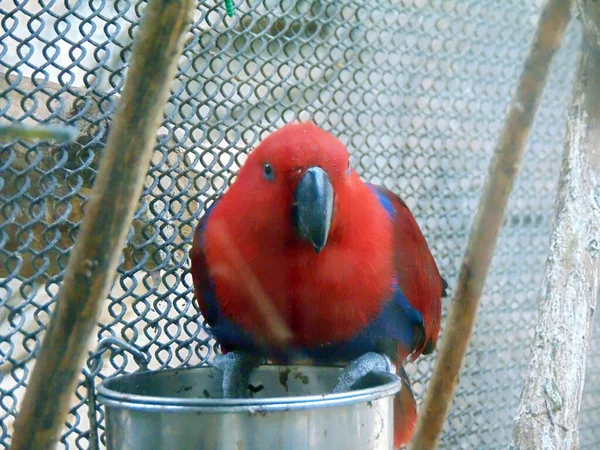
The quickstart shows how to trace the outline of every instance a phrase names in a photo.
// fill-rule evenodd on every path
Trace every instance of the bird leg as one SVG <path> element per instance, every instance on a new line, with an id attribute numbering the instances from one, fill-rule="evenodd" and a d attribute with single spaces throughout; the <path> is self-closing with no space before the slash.
<path id="1" fill-rule="evenodd" d="M 370 373 L 375 372 L 393 372 L 393 367 L 388 357 L 378 353 L 373 352 L 369 352 L 352 361 L 349 365 L 345 367 L 339 377 L 336 385 L 333 390 L 333 393 L 341 393 L 350 391 L 351 389 L 357 382 Z"/>
<path id="2" fill-rule="evenodd" d="M 232 398 L 246 398 L 250 397 L 248 388 L 250 376 L 254 369 L 263 364 L 263 359 L 259 357 L 240 351 L 233 351 L 226 354 L 216 354 L 213 361 L 213 366 L 222 372 L 222 380 L 223 398 L 229 399 Z"/>

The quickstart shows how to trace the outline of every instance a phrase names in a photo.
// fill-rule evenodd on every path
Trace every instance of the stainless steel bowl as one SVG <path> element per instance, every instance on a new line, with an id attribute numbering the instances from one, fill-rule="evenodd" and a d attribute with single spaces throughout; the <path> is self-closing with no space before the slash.
<path id="1" fill-rule="evenodd" d="M 145 372 L 108 379 L 98 386 L 98 400 L 106 409 L 106 443 L 109 450 L 125 449 L 130 450 L 310 450 L 389 450 L 393 448 L 393 421 L 392 398 L 401 388 L 398 376 L 390 373 L 377 373 L 365 379 L 360 388 L 344 394 L 331 394 L 341 369 L 333 367 L 268 365 L 257 368 L 250 380 L 255 392 L 252 399 L 221 399 L 221 372 L 210 367 Z"/>

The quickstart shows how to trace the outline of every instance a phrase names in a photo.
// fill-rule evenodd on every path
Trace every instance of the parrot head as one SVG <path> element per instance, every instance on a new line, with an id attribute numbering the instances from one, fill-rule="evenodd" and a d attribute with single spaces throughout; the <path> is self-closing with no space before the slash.
<path id="1" fill-rule="evenodd" d="M 267 137 L 250 153 L 229 191 L 245 192 L 243 204 L 239 204 L 238 216 L 245 216 L 247 221 L 244 225 L 256 230 L 268 230 L 277 234 L 284 224 L 283 231 L 311 246 L 318 254 L 326 245 L 331 232 L 336 224 L 336 213 L 338 202 L 352 182 L 354 172 L 350 169 L 348 152 L 343 143 L 312 123 L 288 124 Z M 241 198 L 243 195 L 229 194 L 230 198 Z M 246 210 L 250 214 L 242 214 Z"/>

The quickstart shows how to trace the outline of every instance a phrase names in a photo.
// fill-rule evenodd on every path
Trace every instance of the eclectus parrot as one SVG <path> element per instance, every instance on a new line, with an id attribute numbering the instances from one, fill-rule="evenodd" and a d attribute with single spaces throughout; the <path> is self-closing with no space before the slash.
<path id="1" fill-rule="evenodd" d="M 404 383 L 394 402 L 394 446 L 410 441 L 416 418 L 416 404 L 403 364 L 406 357 L 431 353 L 435 347 L 440 327 L 441 303 L 446 287 L 419 226 L 403 200 L 385 188 L 363 182 L 349 164 L 349 152 L 339 140 L 311 123 L 288 124 L 264 139 L 249 156 L 229 189 L 209 207 L 196 228 L 190 255 L 194 287 L 200 310 L 223 353 L 215 357 L 214 365 L 223 372 L 224 397 L 248 397 L 248 382 L 251 371 L 266 360 L 286 363 L 309 359 L 316 364 L 346 364 L 333 392 L 346 392 L 370 371 L 391 371 L 390 357 Z"/>

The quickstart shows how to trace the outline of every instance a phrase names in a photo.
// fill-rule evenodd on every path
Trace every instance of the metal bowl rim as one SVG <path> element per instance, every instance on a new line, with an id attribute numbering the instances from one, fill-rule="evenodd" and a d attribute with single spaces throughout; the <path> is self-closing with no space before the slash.
<path id="1" fill-rule="evenodd" d="M 244 412 L 260 414 L 265 413 L 349 405 L 376 400 L 396 394 L 401 388 L 401 380 L 396 374 L 386 372 L 379 373 L 390 380 L 378 386 L 343 393 L 319 394 L 303 396 L 262 398 L 254 399 L 190 398 L 161 397 L 122 393 L 109 388 L 105 385 L 113 380 L 143 375 L 165 374 L 169 372 L 198 371 L 213 369 L 210 365 L 205 367 L 174 369 L 162 369 L 119 376 L 107 379 L 97 386 L 98 395 L 97 400 L 102 404 L 106 406 L 150 412 L 189 412 L 213 414 L 236 413 Z M 270 367 L 272 369 L 283 367 L 293 368 L 306 367 L 335 369 L 331 366 L 299 366 L 263 365 L 262 368 Z"/>

